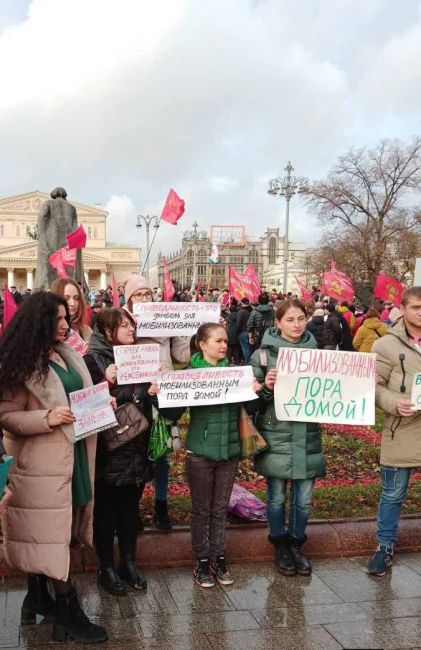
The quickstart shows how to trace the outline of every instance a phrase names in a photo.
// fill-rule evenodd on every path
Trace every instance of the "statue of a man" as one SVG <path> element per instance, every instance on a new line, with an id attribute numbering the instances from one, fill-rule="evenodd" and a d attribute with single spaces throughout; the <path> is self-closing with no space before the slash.
<path id="1" fill-rule="evenodd" d="M 58 278 L 56 269 L 49 264 L 48 258 L 53 253 L 67 245 L 66 235 L 72 232 L 78 227 L 76 208 L 66 200 L 67 194 L 66 190 L 60 186 L 50 192 L 51 200 L 46 201 L 41 207 L 38 217 L 37 231 L 38 235 L 38 249 L 37 266 L 34 285 L 39 289 L 48 289 L 53 281 Z M 76 267 L 65 267 L 68 276 L 84 284 L 81 250 L 77 249 Z"/>

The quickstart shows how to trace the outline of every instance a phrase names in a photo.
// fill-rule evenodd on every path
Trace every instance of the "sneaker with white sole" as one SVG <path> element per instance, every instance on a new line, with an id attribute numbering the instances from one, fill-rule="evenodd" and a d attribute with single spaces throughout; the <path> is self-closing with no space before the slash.
<path id="1" fill-rule="evenodd" d="M 231 585 L 234 583 L 234 579 L 231 575 L 226 565 L 224 556 L 219 556 L 211 565 L 210 569 L 213 575 L 218 582 L 220 584 L 224 586 Z"/>
<path id="2" fill-rule="evenodd" d="M 379 544 L 374 555 L 373 556 L 367 566 L 367 570 L 369 574 L 378 576 L 382 576 L 386 573 L 387 568 L 391 566 L 393 562 L 393 547 Z"/>
<path id="3" fill-rule="evenodd" d="M 200 559 L 194 572 L 194 579 L 196 583 L 200 586 L 204 588 L 210 588 L 215 586 L 215 581 L 211 573 L 209 559 Z"/>

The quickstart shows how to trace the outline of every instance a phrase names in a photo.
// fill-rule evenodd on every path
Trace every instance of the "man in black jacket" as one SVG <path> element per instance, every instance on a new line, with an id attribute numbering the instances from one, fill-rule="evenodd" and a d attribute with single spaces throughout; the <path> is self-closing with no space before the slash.
<path id="1" fill-rule="evenodd" d="M 236 326 L 236 332 L 243 356 L 245 364 L 248 364 L 252 353 L 252 349 L 249 343 L 247 324 L 249 318 L 252 311 L 250 304 L 249 299 L 245 297 L 240 301 L 240 308 L 238 312 Z"/>
<path id="2" fill-rule="evenodd" d="M 329 350 L 333 350 L 338 349 L 348 351 L 353 351 L 352 336 L 348 324 L 341 314 L 337 312 L 335 306 L 331 303 L 327 304 L 328 317 L 325 323 L 323 333 L 324 345 L 324 349 Z"/>

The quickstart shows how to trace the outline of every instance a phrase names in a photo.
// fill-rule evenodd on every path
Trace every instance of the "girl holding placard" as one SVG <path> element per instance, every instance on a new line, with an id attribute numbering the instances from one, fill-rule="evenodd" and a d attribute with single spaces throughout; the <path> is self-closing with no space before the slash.
<path id="1" fill-rule="evenodd" d="M 255 458 L 255 468 L 258 473 L 267 477 L 268 495 L 267 513 L 269 528 L 269 541 L 275 546 L 275 558 L 277 569 L 284 575 L 309 575 L 312 569 L 310 563 L 300 549 L 306 540 L 305 530 L 309 516 L 315 478 L 324 475 L 325 471 L 320 430 L 319 424 L 294 421 L 279 421 L 276 417 L 274 401 L 274 390 L 278 352 L 281 347 L 296 348 L 317 348 L 317 344 L 312 334 L 306 330 L 307 313 L 303 304 L 297 300 L 283 302 L 276 312 L 275 326 L 267 330 L 262 338 L 261 348 L 253 353 L 251 362 L 256 379 L 264 385 L 260 396 L 261 406 L 257 422 L 257 427 L 269 445 L 267 451 Z M 288 527 L 286 523 L 285 507 L 288 481 L 290 482 L 291 498 Z"/>

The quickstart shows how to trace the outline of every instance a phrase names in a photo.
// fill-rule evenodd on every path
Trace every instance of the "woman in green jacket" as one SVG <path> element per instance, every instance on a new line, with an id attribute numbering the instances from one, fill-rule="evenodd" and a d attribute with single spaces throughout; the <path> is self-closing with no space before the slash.
<path id="1" fill-rule="evenodd" d="M 213 587 L 216 579 L 221 585 L 228 585 L 234 582 L 225 562 L 225 535 L 226 513 L 238 465 L 240 453 L 240 446 L 238 426 L 240 404 L 222 403 L 214 405 L 191 407 L 189 424 L 186 442 L 186 476 L 190 488 L 192 505 L 191 522 L 191 532 L 193 551 L 197 560 L 197 565 L 194 575 L 195 581 L 202 587 Z M 191 357 L 190 368 L 211 368 L 228 366 L 227 351 L 227 334 L 225 328 L 218 324 L 211 323 L 200 326 L 196 336 L 196 346 L 199 351 Z M 254 389 L 259 390 L 260 386 L 254 381 Z"/>
<path id="2" fill-rule="evenodd" d="M 260 349 L 254 352 L 251 362 L 256 380 L 264 385 L 260 395 L 261 405 L 256 425 L 268 443 L 268 450 L 255 458 L 255 468 L 258 473 L 267 477 L 268 495 L 267 512 L 269 528 L 269 541 L 275 546 L 275 559 L 277 568 L 283 575 L 309 575 L 311 571 L 311 564 L 301 551 L 301 546 L 307 539 L 305 531 L 310 511 L 315 478 L 326 474 L 322 450 L 319 424 L 294 421 L 279 421 L 276 417 L 274 401 L 274 386 L 276 378 L 276 364 L 280 347 L 317 348 L 317 344 L 311 333 L 306 330 L 306 311 L 304 306 L 298 299 L 283 302 L 276 312 L 275 326 L 266 331 Z M 291 485 L 291 500 L 288 527 L 286 521 L 285 507 L 288 480 Z"/>

